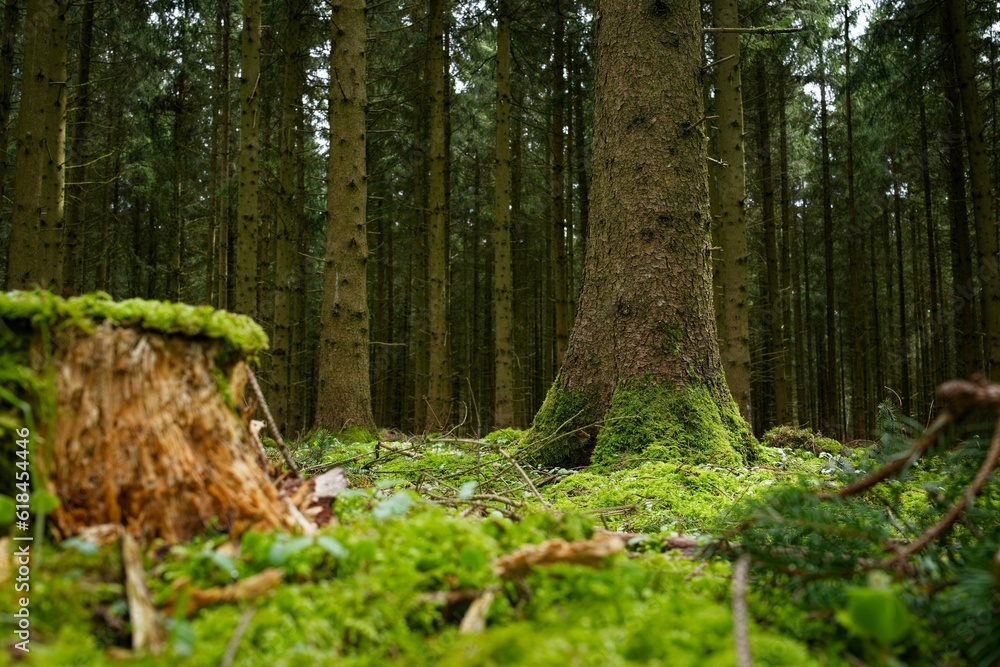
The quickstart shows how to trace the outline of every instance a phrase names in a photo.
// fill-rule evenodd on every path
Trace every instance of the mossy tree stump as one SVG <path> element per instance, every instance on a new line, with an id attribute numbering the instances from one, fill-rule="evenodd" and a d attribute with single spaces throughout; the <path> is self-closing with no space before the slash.
<path id="1" fill-rule="evenodd" d="M 236 534 L 249 527 L 291 526 L 283 501 L 253 457 L 247 427 L 233 405 L 233 398 L 242 395 L 248 359 L 267 347 L 265 335 L 250 319 L 210 309 L 137 300 L 115 303 L 102 294 L 64 300 L 43 292 L 0 294 L 0 315 L 7 326 L 4 336 L 22 351 L 21 361 L 43 379 L 32 386 L 13 387 L 35 407 L 39 439 L 35 449 L 36 466 L 46 465 L 47 489 L 62 501 L 51 517 L 54 530 L 62 537 L 72 536 L 87 526 L 110 523 L 126 526 L 129 531 L 147 538 L 160 537 L 171 542 L 189 539 L 209 526 Z"/>

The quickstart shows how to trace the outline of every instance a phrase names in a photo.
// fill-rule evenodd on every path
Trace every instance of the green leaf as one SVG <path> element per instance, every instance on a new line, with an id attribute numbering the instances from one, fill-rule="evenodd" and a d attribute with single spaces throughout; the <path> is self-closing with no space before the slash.
<path id="1" fill-rule="evenodd" d="M 96 554 L 100 548 L 97 544 L 77 537 L 73 537 L 63 541 L 60 546 L 64 549 L 73 549 L 86 556 L 90 556 Z"/>
<path id="2" fill-rule="evenodd" d="M 313 538 L 304 536 L 285 541 L 275 542 L 271 547 L 268 554 L 268 560 L 271 565 L 276 566 L 280 566 L 285 564 L 289 557 L 299 552 L 313 544 Z"/>
<path id="3" fill-rule="evenodd" d="M 47 492 L 43 490 L 38 490 L 33 493 L 29 502 L 29 508 L 36 514 L 48 514 L 55 510 L 61 503 L 59 497 Z"/>
<path id="4" fill-rule="evenodd" d="M 348 550 L 336 539 L 327 535 L 322 535 L 315 539 L 317 544 L 331 555 L 339 559 L 347 558 L 349 554 Z"/>
<path id="5" fill-rule="evenodd" d="M 375 483 L 375 488 L 380 489 L 385 489 L 407 484 L 406 480 L 380 480 Z"/>
<path id="6" fill-rule="evenodd" d="M 13 523 L 15 516 L 15 502 L 13 498 L 5 495 L 0 495 L 0 526 L 5 526 Z"/>
<path id="7" fill-rule="evenodd" d="M 383 520 L 393 516 L 405 514 L 414 503 L 408 492 L 401 491 L 394 494 L 390 497 L 379 502 L 372 511 L 372 515 L 379 520 Z"/>
<path id="8" fill-rule="evenodd" d="M 853 588 L 848 593 L 848 604 L 846 609 L 837 614 L 838 621 L 859 637 L 870 638 L 884 645 L 893 645 L 907 635 L 912 625 L 912 617 L 905 604 L 900 601 L 892 591 L 887 589 Z"/>

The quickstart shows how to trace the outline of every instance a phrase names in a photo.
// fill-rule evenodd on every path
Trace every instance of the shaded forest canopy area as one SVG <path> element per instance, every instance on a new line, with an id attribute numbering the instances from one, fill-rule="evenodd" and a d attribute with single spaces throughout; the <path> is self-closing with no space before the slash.
<path id="1" fill-rule="evenodd" d="M 633 0 L 2 0 L 0 64 L 0 522 L 4 554 L 31 541 L 31 597 L 1 596 L 2 664 L 353 665 L 1000 665 L 1000 164 L 997 79 L 1000 5 L 990 0 L 757 1 Z M 20 588 L 28 563 L 4 558 L 0 586 Z"/>
<path id="2" fill-rule="evenodd" d="M 715 277 L 740 285 L 720 313 L 720 341 L 730 387 L 758 436 L 775 423 L 796 423 L 838 438 L 871 434 L 879 402 L 890 401 L 921 422 L 933 412 L 933 386 L 950 377 L 966 377 L 996 362 L 991 326 L 996 245 L 997 119 L 997 12 L 995 3 L 972 1 L 864 5 L 759 3 L 739 7 L 738 26 L 798 29 L 790 34 L 706 34 L 704 93 L 710 109 L 690 122 L 709 137 L 716 202 Z M 321 364 L 323 268 L 330 251 L 327 220 L 330 74 L 330 8 L 306 2 L 114 2 L 5 4 L 0 97 L 0 143 L 8 148 L 0 178 L 0 271 L 10 289 L 43 281 L 67 295 L 102 290 L 119 299 L 138 297 L 206 304 L 254 315 L 274 341 L 258 371 L 284 430 L 300 434 L 316 423 Z M 464 432 L 486 433 L 495 425 L 529 425 L 559 369 L 577 305 L 587 244 L 593 93 L 593 3 L 554 1 L 501 4 L 510 49 L 498 78 L 496 4 L 377 2 L 367 8 L 366 132 L 367 246 L 368 366 L 373 423 L 412 432 L 460 424 Z M 32 55 L 28 11 L 52 12 L 64 33 L 47 87 L 62 115 L 64 158 L 52 153 L 49 203 L 18 213 L 15 198 L 24 59 Z M 498 201 L 509 216 L 509 316 L 510 418 L 496 419 L 495 224 Z M 508 153 L 495 162 L 498 82 L 506 82 Z M 734 158 L 745 161 L 746 207 L 734 218 L 725 203 L 741 193 L 726 181 Z M 10 219 L 24 220 L 45 211 L 37 236 L 12 239 Z M 742 104 L 737 117 L 725 94 L 737 63 Z M 505 200 L 497 199 L 497 169 L 510 181 Z M 745 224 L 743 247 L 724 230 Z M 962 19 L 963 48 L 955 46 L 954 16 Z M 729 37 L 740 57 L 718 54 Z M 729 257 L 746 275 L 724 275 Z M 251 87 L 240 72 L 259 67 Z M 706 6 L 706 27 L 719 23 Z M 845 11 L 853 26 L 845 42 Z"/>

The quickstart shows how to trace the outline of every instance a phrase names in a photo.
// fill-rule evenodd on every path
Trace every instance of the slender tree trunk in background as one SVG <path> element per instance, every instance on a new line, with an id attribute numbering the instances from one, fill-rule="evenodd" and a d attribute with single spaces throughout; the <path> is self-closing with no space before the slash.
<path id="1" fill-rule="evenodd" d="M 428 229 L 427 304 L 429 339 L 427 406 L 427 422 L 422 430 L 443 430 L 451 421 L 451 383 L 449 331 L 448 248 L 446 209 L 447 151 L 445 131 L 445 99 L 444 0 L 431 0 L 429 19 L 429 48 L 427 73 L 429 93 L 430 173 L 428 185 Z"/>
<path id="2" fill-rule="evenodd" d="M 719 202 L 719 214 L 712 224 L 713 246 L 721 249 L 713 263 L 714 299 L 720 349 L 728 386 L 745 420 L 750 421 L 751 401 L 749 331 L 749 269 L 745 212 L 746 198 L 744 130 L 739 35 L 732 33 L 715 34 L 715 61 L 726 60 L 718 65 L 715 71 L 715 115 L 719 116 L 716 142 L 719 162 L 724 163 L 715 168 Z M 739 26 L 737 0 L 713 0 L 713 13 L 717 28 L 735 28 Z"/>
<path id="3" fill-rule="evenodd" d="M 427 410 L 429 340 L 427 299 L 428 234 L 427 187 L 427 144 L 428 140 L 427 113 L 427 68 L 425 63 L 420 75 L 422 80 L 417 87 L 420 93 L 414 104 L 413 130 L 414 144 L 411 170 L 413 175 L 412 189 L 414 200 L 412 208 L 413 222 L 413 245 L 411 255 L 410 304 L 410 338 L 413 384 L 413 431 L 419 433 L 425 429 Z"/>
<path id="4" fill-rule="evenodd" d="M 857 218 L 854 176 L 853 132 L 851 82 L 851 44 L 849 32 L 850 24 L 849 8 L 844 5 L 845 82 L 845 121 L 847 128 L 846 158 L 848 189 L 848 222 L 847 233 L 848 259 L 850 268 L 849 289 L 850 302 L 849 313 L 851 324 L 851 438 L 862 439 L 867 438 L 868 422 L 866 410 L 864 353 L 868 311 L 863 302 L 861 283 L 862 265 L 858 249 L 860 233 L 857 224 Z"/>
<path id="5" fill-rule="evenodd" d="M 217 246 L 218 250 L 217 265 L 218 269 L 217 284 L 217 307 L 224 309 L 230 308 L 233 283 L 233 277 L 229 269 L 231 261 L 230 254 L 230 183 L 231 101 L 230 97 L 231 83 L 230 60 L 230 8 L 228 0 L 221 0 L 218 11 L 217 25 L 221 31 L 222 46 L 221 87 L 216 94 L 221 106 L 221 117 L 219 181 L 220 194 L 218 202 L 218 223 L 219 229 Z"/>
<path id="6" fill-rule="evenodd" d="M 307 411 L 311 393 L 309 383 L 309 356 L 307 348 L 309 322 L 307 304 L 307 293 L 312 260 L 308 257 L 309 245 L 309 231 L 306 225 L 305 207 L 306 191 L 305 183 L 306 137 L 307 128 L 303 105 L 296 107 L 297 151 L 301 158 L 296 161 L 296 173 L 295 218 L 299 223 L 296 229 L 296 259 L 294 263 L 294 289 L 292 293 L 293 322 L 290 361 L 290 395 L 289 420 L 293 428 L 304 429 L 310 422 Z"/>
<path id="7" fill-rule="evenodd" d="M 822 45 L 820 51 L 820 101 L 823 231 L 825 269 L 826 320 L 825 364 L 819 380 L 821 384 L 821 428 L 835 438 L 840 437 L 839 428 L 840 422 L 838 372 L 836 340 L 836 313 L 835 290 L 831 171 L 829 144 L 828 116 L 826 98 L 826 75 Z"/>
<path id="8" fill-rule="evenodd" d="M 896 255 L 896 265 L 899 278 L 899 303 L 900 319 L 899 330 L 900 334 L 898 352 L 901 371 L 901 380 L 900 391 L 902 398 L 902 410 L 904 415 L 912 417 L 911 400 L 911 391 L 909 373 L 909 351 L 905 288 L 902 230 L 902 204 L 901 187 L 898 176 L 898 166 L 894 158 L 891 165 L 894 193 L 893 213 L 895 225 Z"/>
<path id="9" fill-rule="evenodd" d="M 950 222 L 950 249 L 952 276 L 953 321 L 956 334 L 956 373 L 958 377 L 969 378 L 982 367 L 981 349 L 975 334 L 977 329 L 974 305 L 976 294 L 973 272 L 971 245 L 967 212 L 961 114 L 961 105 L 954 68 L 946 52 L 946 60 L 943 68 L 945 75 L 945 97 L 948 108 L 947 161 L 949 214 Z"/>
<path id="10" fill-rule="evenodd" d="M 576 162 L 577 188 L 579 196 L 579 256 L 585 257 L 588 232 L 589 216 L 589 192 L 590 188 L 589 175 L 587 168 L 587 143 L 585 139 L 585 128 L 589 120 L 584 117 L 583 107 L 584 97 L 582 82 L 586 75 L 585 59 L 571 47 L 570 54 L 574 62 L 576 74 L 573 81 L 573 113 L 575 118 L 573 136 L 575 147 L 574 155 Z M 581 284 L 584 276 L 580 275 Z"/>
<path id="11" fill-rule="evenodd" d="M 760 153 L 761 183 L 762 202 L 761 202 L 766 262 L 768 315 L 765 336 L 773 374 L 776 423 L 786 424 L 791 422 L 789 381 L 783 327 L 783 317 L 778 239 L 775 219 L 774 186 L 770 132 L 770 107 L 768 89 L 769 83 L 766 63 L 763 57 L 759 57 L 756 67 L 759 84 L 758 95 L 758 146 Z M 771 418 L 768 414 L 760 415 L 765 428 Z"/>
<path id="12" fill-rule="evenodd" d="M 942 23 L 945 42 L 951 47 L 961 103 L 969 162 L 969 177 L 976 235 L 980 283 L 983 295 L 982 330 L 984 334 L 984 369 L 993 381 L 1000 381 L 1000 261 L 990 182 L 990 163 L 985 143 L 985 129 L 976 81 L 975 60 L 969 44 L 963 0 L 947 0 L 943 5 L 944 16 Z"/>
<path id="13" fill-rule="evenodd" d="M 12 223 L 7 265 L 7 289 L 24 289 L 39 285 L 59 292 L 62 286 L 62 247 L 64 202 L 68 9 L 67 0 L 28 0 L 25 24 L 25 40 L 14 177 Z"/>
<path id="14" fill-rule="evenodd" d="M 781 224 L 779 253 L 780 259 L 780 304 L 781 320 L 784 325 L 781 339 L 786 381 L 785 398 L 785 411 L 781 410 L 779 401 L 778 420 L 780 424 L 796 424 L 795 406 L 797 402 L 794 391 L 798 384 L 799 359 L 795 356 L 789 338 L 794 322 L 791 303 L 792 295 L 791 261 L 793 232 L 793 219 L 788 158 L 788 147 L 786 105 L 787 67 L 779 60 L 778 65 L 776 90 L 777 94 L 779 133 L 779 168 Z M 801 329 L 795 328 L 796 338 Z"/>
<path id="15" fill-rule="evenodd" d="M 878 276 L 876 256 L 876 247 L 875 226 L 870 227 L 869 242 L 869 258 L 871 277 L 871 292 L 870 297 L 872 306 L 874 354 L 873 359 L 873 389 L 871 396 L 876 397 L 880 395 L 886 382 L 885 378 L 884 363 L 882 347 L 882 329 L 880 325 L 880 305 L 881 301 L 879 297 Z M 888 258 L 882 258 L 884 262 Z"/>
<path id="16" fill-rule="evenodd" d="M 510 77 L 510 0 L 498 0 L 497 17 L 497 67 L 496 71 L 497 91 L 495 141 L 495 195 L 493 303 L 494 307 L 494 428 L 502 428 L 514 425 L 513 396 L 513 335 L 510 206 L 511 171 L 510 132 L 511 102 Z"/>
<path id="17" fill-rule="evenodd" d="M 14 80 L 15 49 L 20 27 L 19 0 L 5 0 L 2 32 L 0 32 L 0 217 L 3 217 L 3 211 L 6 205 L 5 200 L 6 191 L 8 147 L 12 108 L 11 99 Z M 6 263 L 7 253 L 1 247 L 2 259 Z"/>
<path id="18" fill-rule="evenodd" d="M 371 408 L 369 373 L 369 316 L 366 291 L 367 238 L 366 225 L 367 186 L 366 179 L 366 21 L 364 0 L 343 0 L 332 4 L 329 107 L 330 147 L 328 164 L 326 253 L 324 262 L 316 425 L 333 431 L 356 425 L 371 429 L 375 426 Z"/>
<path id="19" fill-rule="evenodd" d="M 554 27 L 553 70 L 554 74 L 552 96 L 553 111 L 552 120 L 552 154 L 553 158 L 552 179 L 553 203 L 552 208 L 554 256 L 554 312 L 555 322 L 554 367 L 560 367 L 565 354 L 569 333 L 567 278 L 565 180 L 565 144 L 564 123 L 565 93 L 565 19 L 562 0 L 552 0 Z"/>
<path id="20" fill-rule="evenodd" d="M 66 212 L 62 272 L 63 289 L 79 294 L 82 286 L 80 242 L 86 218 L 88 167 L 91 158 L 89 140 L 89 123 L 91 92 L 91 67 L 95 2 L 85 2 L 81 22 L 76 91 L 73 116 L 71 124 L 72 130 L 71 150 L 67 162 L 72 180 L 66 184 Z M 6 146 L 6 141 L 1 141 L 0 146 Z M 0 182 L 4 176 L 0 174 Z"/>
<path id="21" fill-rule="evenodd" d="M 238 227 L 236 243 L 236 278 L 235 311 L 257 318 L 257 280 L 258 240 L 260 220 L 259 203 L 259 125 L 261 57 L 261 0 L 245 0 L 243 8 L 243 27 L 241 37 L 240 110 L 240 148 L 238 160 L 239 179 L 238 192 Z"/>
<path id="22" fill-rule="evenodd" d="M 182 54 L 179 76 L 175 84 L 174 117 L 172 136 L 173 161 L 172 196 L 172 205 L 171 222 L 169 226 L 169 266 L 167 274 L 167 299 L 174 302 L 181 302 L 181 278 L 182 240 L 184 232 L 184 224 L 182 200 L 184 163 L 182 157 L 186 131 L 186 83 L 185 58 Z M 187 47 L 182 38 L 180 48 L 183 55 L 186 51 Z"/>
<path id="23" fill-rule="evenodd" d="M 290 352 L 293 321 L 292 312 L 292 290 L 294 259 L 293 244 L 298 235 L 298 220 L 296 216 L 296 131 L 297 111 L 302 102 L 300 86 L 301 74 L 301 22 L 302 6 L 300 0 L 290 0 L 287 4 L 287 19 L 283 41 L 283 65 L 279 141 L 279 169 L 276 219 L 274 301 L 274 334 L 272 339 L 271 398 L 271 405 L 277 425 L 283 429 L 288 419 L 288 407 L 290 399 Z"/>
<path id="24" fill-rule="evenodd" d="M 579 311 L 561 370 L 535 420 L 524 451 L 547 466 L 587 460 L 610 461 L 628 449 L 642 447 L 627 434 L 648 433 L 650 442 L 676 424 L 674 433 L 698 442 L 688 455 L 736 459 L 752 439 L 726 387 L 716 336 L 712 297 L 706 146 L 700 130 L 689 123 L 702 117 L 701 89 L 702 45 L 700 5 L 692 0 L 650 5 L 623 0 L 601 0 L 598 5 L 591 225 Z M 693 432 L 706 427 L 728 444 L 715 451 L 698 451 L 706 443 Z M 698 395 L 706 406 L 704 422 L 696 423 L 683 406 Z"/>
<path id="25" fill-rule="evenodd" d="M 930 344 L 931 358 L 929 370 L 935 385 L 946 380 L 945 362 L 947 340 L 944 334 L 939 287 L 938 260 L 936 237 L 932 205 L 933 199 L 928 140 L 928 133 L 923 81 L 921 81 L 917 94 L 921 149 L 921 163 L 924 215 L 928 247 L 928 257 L 930 313 Z M 923 63 L 922 34 L 915 35 L 917 59 L 919 63 Z"/>

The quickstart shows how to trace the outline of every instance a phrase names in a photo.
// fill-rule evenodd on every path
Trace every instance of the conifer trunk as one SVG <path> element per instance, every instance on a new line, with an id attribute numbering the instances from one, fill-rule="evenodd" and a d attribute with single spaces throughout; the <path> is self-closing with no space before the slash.
<path id="1" fill-rule="evenodd" d="M 700 5 L 693 0 L 672 3 L 601 0 L 597 6 L 597 47 L 590 240 L 587 247 L 585 280 L 565 360 L 527 439 L 524 452 L 544 465 L 576 463 L 589 458 L 605 463 L 655 442 L 683 448 L 686 459 L 736 462 L 752 453 L 752 438 L 727 389 L 717 342 L 711 285 L 710 229 L 705 140 L 695 122 L 702 118 Z"/>
<path id="2" fill-rule="evenodd" d="M 238 191 L 238 224 L 236 249 L 235 311 L 253 317 L 257 317 L 257 284 L 258 239 L 260 222 L 259 201 L 259 127 L 261 56 L 261 0 L 245 0 L 243 8 L 243 26 L 241 38 L 240 109 L 240 149 L 238 161 L 239 178 Z"/>
<path id="3" fill-rule="evenodd" d="M 513 337 L 510 208 L 511 166 L 510 143 L 511 93 L 510 86 L 510 0 L 498 0 L 497 17 L 497 67 L 496 71 L 497 91 L 495 141 L 496 171 L 495 175 L 494 274 L 493 294 L 494 310 L 494 428 L 502 428 L 514 425 L 513 398 Z"/>
<path id="4" fill-rule="evenodd" d="M 369 321 L 366 268 L 368 257 L 366 223 L 367 198 L 366 167 L 366 29 L 365 0 L 340 0 L 332 5 L 329 106 L 330 147 L 328 164 L 326 250 L 324 266 L 316 410 L 315 424 L 334 431 L 354 425 L 374 429 L 369 378 Z"/>
<path id="5" fill-rule="evenodd" d="M 66 75 L 68 16 L 68 2 L 64 0 L 29 0 L 27 6 L 20 109 L 18 119 L 10 240 L 7 265 L 7 289 L 30 288 L 36 285 L 60 291 L 62 278 L 64 181 L 66 110 Z"/>
<path id="6" fill-rule="evenodd" d="M 442 430 L 451 422 L 451 382 L 449 328 L 448 250 L 447 191 L 447 157 L 445 103 L 445 89 L 444 0 L 431 0 L 429 15 L 429 50 L 427 64 L 430 144 L 430 172 L 428 184 L 427 287 L 427 305 L 429 340 L 428 365 L 427 418 L 423 429 Z"/>
<path id="7" fill-rule="evenodd" d="M 750 420 L 751 401 L 749 331 L 749 270 L 745 214 L 746 200 L 744 128 L 742 94 L 742 65 L 738 35 L 734 33 L 715 34 L 715 61 L 722 61 L 715 70 L 715 113 L 718 117 L 716 143 L 718 161 L 724 164 L 715 167 L 719 214 L 712 223 L 713 246 L 720 249 L 713 263 L 714 300 L 720 350 L 728 386 L 745 420 Z M 716 26 L 720 28 L 738 28 L 739 20 L 736 0 L 714 0 L 712 8 Z"/>

